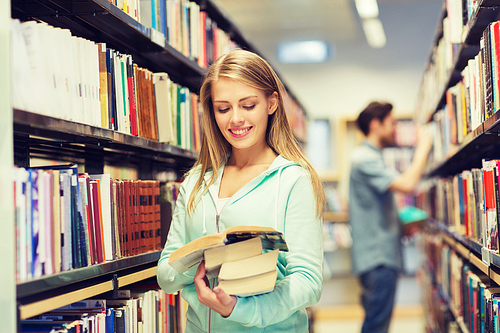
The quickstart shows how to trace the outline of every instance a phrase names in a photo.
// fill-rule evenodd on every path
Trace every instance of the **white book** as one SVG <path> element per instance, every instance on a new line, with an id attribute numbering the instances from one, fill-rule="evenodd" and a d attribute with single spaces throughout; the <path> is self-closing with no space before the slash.
<path id="1" fill-rule="evenodd" d="M 58 63 L 62 73 L 60 89 L 61 93 L 61 98 L 64 99 L 64 104 L 62 112 L 65 114 L 65 119 L 70 119 L 74 115 L 76 110 L 75 105 L 73 102 L 74 88 L 74 62 L 72 50 L 72 39 L 70 30 L 66 29 L 57 29 L 56 32 L 59 36 L 60 40 L 59 59 Z"/>
<path id="2" fill-rule="evenodd" d="M 29 103 L 29 111 L 31 111 L 47 115 L 51 115 L 49 105 L 47 87 L 47 82 L 43 65 L 43 56 L 40 38 L 38 36 L 38 32 L 37 23 L 33 21 L 23 22 L 20 26 L 30 65 L 29 68 L 34 85 L 33 95 L 32 97 L 37 103 Z"/>
<path id="3" fill-rule="evenodd" d="M 172 114 L 173 134 L 174 138 L 173 141 L 175 145 L 180 146 L 181 142 L 178 141 L 177 136 L 177 131 L 178 133 L 179 129 L 177 126 L 177 115 L 179 111 L 178 102 L 177 104 L 178 91 L 179 87 L 176 83 L 172 82 L 171 85 L 171 106 Z"/>
<path id="4" fill-rule="evenodd" d="M 100 184 L 101 205 L 102 213 L 103 241 L 104 239 L 104 258 L 107 262 L 114 259 L 114 254 L 112 248 L 112 242 L 111 209 L 111 200 L 110 185 L 111 179 L 109 174 L 98 174 L 96 175 L 89 175 L 91 180 L 99 180 Z"/>
<path id="5" fill-rule="evenodd" d="M 13 108 L 35 112 L 38 112 L 41 102 L 38 104 L 38 96 L 40 91 L 37 85 L 37 80 L 33 71 L 28 54 L 28 50 L 22 33 L 20 20 L 12 19 L 10 28 L 11 32 L 11 76 L 11 102 Z"/>
<path id="6" fill-rule="evenodd" d="M 17 218 L 16 223 L 18 227 L 17 241 L 18 253 L 18 281 L 26 281 L 28 276 L 27 263 L 27 224 L 26 224 L 28 211 L 27 207 L 27 193 L 26 191 L 28 183 L 29 174 L 27 170 L 23 168 L 16 169 L 17 176 L 16 189 L 16 198 L 17 212 L 16 216 Z"/>
<path id="7" fill-rule="evenodd" d="M 71 244 L 72 244 L 71 238 L 72 234 L 71 223 L 71 196 L 70 175 L 65 172 L 60 173 L 61 194 L 61 234 L 62 238 L 61 251 L 61 257 L 62 261 L 61 266 L 61 270 L 64 271 L 70 270 L 72 267 L 72 258 L 71 254 L 72 248 Z"/>
<path id="8" fill-rule="evenodd" d="M 54 117 L 63 118 L 64 120 L 65 114 L 63 108 L 64 106 L 60 96 L 61 92 L 59 87 L 62 86 L 61 71 L 57 54 L 59 47 L 59 38 L 55 31 L 55 28 L 45 23 L 38 23 L 37 25 L 38 29 L 43 58 L 43 67 L 45 71 L 45 78 L 47 85 L 47 90 L 50 112 Z"/>
<path id="9" fill-rule="evenodd" d="M 157 115 L 158 129 L 158 136 L 159 142 L 169 143 L 174 141 L 171 104 L 171 81 L 167 73 L 153 73 L 153 81 L 155 93 L 155 99 Z"/>
<path id="10" fill-rule="evenodd" d="M 192 59 L 199 59 L 200 52 L 198 47 L 199 43 L 198 42 L 201 37 L 199 35 L 200 8 L 198 4 L 194 2 L 189 2 L 190 18 L 190 32 L 191 54 Z"/>
<path id="11" fill-rule="evenodd" d="M 148 28 L 152 28 L 152 15 L 151 0 L 138 0 L 139 2 L 139 9 L 140 7 L 139 15 L 139 19 L 138 19 L 141 24 Z"/>
<path id="12" fill-rule="evenodd" d="M 46 253 L 45 248 L 46 222 L 46 202 L 48 198 L 46 195 L 46 187 L 45 176 L 46 172 L 43 170 L 38 170 L 38 223 L 39 227 L 38 232 L 38 245 L 37 249 L 38 263 L 38 267 L 35 267 L 35 277 L 39 277 L 42 276 L 43 268 L 44 263 L 45 265 L 45 259 Z"/>
<path id="13" fill-rule="evenodd" d="M 121 55 L 117 52 L 115 52 L 113 62 L 114 60 L 114 67 L 115 89 L 115 98 L 117 118 L 118 132 L 125 133 L 124 105 L 123 102 L 122 79 L 121 59 Z"/>
<path id="14" fill-rule="evenodd" d="M 83 123 L 84 119 L 84 103 L 82 94 L 81 73 L 81 62 L 79 61 L 80 57 L 80 38 L 72 35 L 71 40 L 71 51 L 70 51 L 73 56 L 73 64 L 74 68 L 73 73 L 72 92 L 72 96 L 71 100 L 75 111 L 73 117 L 75 121 Z"/>
<path id="15" fill-rule="evenodd" d="M 59 273 L 61 270 L 61 226 L 62 222 L 61 217 L 61 208 L 60 185 L 60 174 L 59 170 L 52 170 L 53 178 L 52 180 L 53 184 L 52 186 L 54 195 L 52 204 L 53 206 L 52 212 L 53 223 L 52 221 L 53 228 L 52 245 L 52 255 L 53 267 L 54 273 Z"/>
<path id="16" fill-rule="evenodd" d="M 91 121 L 90 102 L 88 94 L 89 87 L 88 86 L 88 70 L 87 61 L 90 55 L 88 51 L 88 41 L 82 38 L 78 38 L 78 47 L 79 51 L 78 60 L 80 75 L 80 92 L 83 103 L 83 109 L 81 122 L 85 124 L 90 124 Z"/>
<path id="17" fill-rule="evenodd" d="M 186 88 L 182 86 L 180 97 L 181 97 L 180 108 L 180 127 L 181 135 L 181 139 L 180 146 L 185 149 L 188 149 L 187 142 L 186 137 L 187 139 L 187 133 L 186 135 L 187 129 L 186 125 L 187 119 L 187 109 L 186 105 L 187 97 Z"/>
<path id="18" fill-rule="evenodd" d="M 462 5 L 462 1 L 458 0 L 447 0 L 446 2 L 447 14 L 448 19 L 449 17 L 450 33 L 450 42 L 456 44 L 462 43 L 463 18 Z"/>
<path id="19" fill-rule="evenodd" d="M 84 39 L 84 49 L 85 55 L 82 60 L 83 61 L 84 75 L 85 88 L 86 108 L 86 124 L 90 125 L 94 125 L 95 119 L 95 114 L 93 96 L 92 85 L 93 87 L 92 77 L 94 53 L 93 42 Z"/>
<path id="20" fill-rule="evenodd" d="M 130 119 L 130 112 L 129 93 L 128 89 L 127 70 L 127 64 L 129 60 L 128 59 L 132 57 L 129 55 L 122 55 L 121 58 L 121 63 L 120 63 L 122 70 L 122 83 L 123 91 L 124 115 L 124 119 L 125 133 L 127 134 L 131 134 Z"/>

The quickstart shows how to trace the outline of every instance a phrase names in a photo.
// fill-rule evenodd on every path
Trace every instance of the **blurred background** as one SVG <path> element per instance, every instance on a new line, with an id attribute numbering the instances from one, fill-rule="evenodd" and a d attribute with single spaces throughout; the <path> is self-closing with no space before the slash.
<path id="1" fill-rule="evenodd" d="M 305 149 L 308 157 L 321 176 L 332 212 L 325 216 L 325 282 L 323 296 L 314 310 L 314 332 L 360 332 L 363 312 L 359 305 L 361 291 L 357 278 L 351 272 L 350 245 L 350 233 L 346 211 L 349 164 L 348 155 L 351 148 L 360 143 L 362 136 L 357 130 L 354 121 L 361 110 L 372 100 L 384 100 L 393 104 L 395 116 L 403 121 L 413 119 L 425 67 L 429 60 L 443 3 L 439 0 L 383 0 L 379 1 L 319 0 L 218 0 L 221 8 L 259 52 L 271 63 L 292 93 L 297 97 L 307 116 L 307 142 Z M 424 316 L 421 305 L 422 294 L 417 278 L 421 260 L 418 236 L 404 241 L 405 271 L 400 280 L 391 332 L 424 332 Z M 388 161 L 403 169 L 412 157 L 412 138 L 398 150 L 385 152 Z"/>

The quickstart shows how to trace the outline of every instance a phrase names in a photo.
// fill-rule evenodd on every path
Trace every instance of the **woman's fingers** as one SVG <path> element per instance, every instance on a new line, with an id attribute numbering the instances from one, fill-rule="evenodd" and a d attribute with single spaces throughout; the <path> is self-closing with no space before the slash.
<path id="1" fill-rule="evenodd" d="M 237 301 L 236 297 L 226 294 L 220 287 L 216 287 L 211 291 L 209 282 L 206 276 L 206 271 L 204 261 L 202 261 L 199 266 L 196 273 L 194 278 L 194 282 L 198 297 L 198 300 L 203 304 L 207 306 L 223 316 L 227 317 L 230 315 Z"/>

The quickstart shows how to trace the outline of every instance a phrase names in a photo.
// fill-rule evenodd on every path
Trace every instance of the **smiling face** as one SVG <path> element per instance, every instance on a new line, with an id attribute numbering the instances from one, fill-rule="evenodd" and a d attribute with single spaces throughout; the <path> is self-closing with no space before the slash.
<path id="1" fill-rule="evenodd" d="M 264 148 L 267 146 L 266 139 L 266 133 L 268 121 L 268 117 L 275 112 L 277 105 L 277 92 L 273 93 L 270 97 L 266 97 L 263 91 L 247 85 L 237 80 L 221 77 L 218 80 L 213 82 L 211 90 L 215 120 L 222 134 L 234 149 Z"/>

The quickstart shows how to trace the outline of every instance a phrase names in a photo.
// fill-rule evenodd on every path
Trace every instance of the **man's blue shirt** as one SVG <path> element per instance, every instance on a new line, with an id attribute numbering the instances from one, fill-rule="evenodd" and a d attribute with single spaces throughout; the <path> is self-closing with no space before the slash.
<path id="1" fill-rule="evenodd" d="M 349 193 L 349 210 L 353 241 L 352 254 L 354 272 L 358 275 L 378 266 L 383 265 L 403 270 L 401 236 L 401 226 L 393 192 L 388 189 L 398 174 L 396 170 L 387 168 L 383 160 L 382 151 L 366 141 L 351 153 L 351 167 Z"/>

